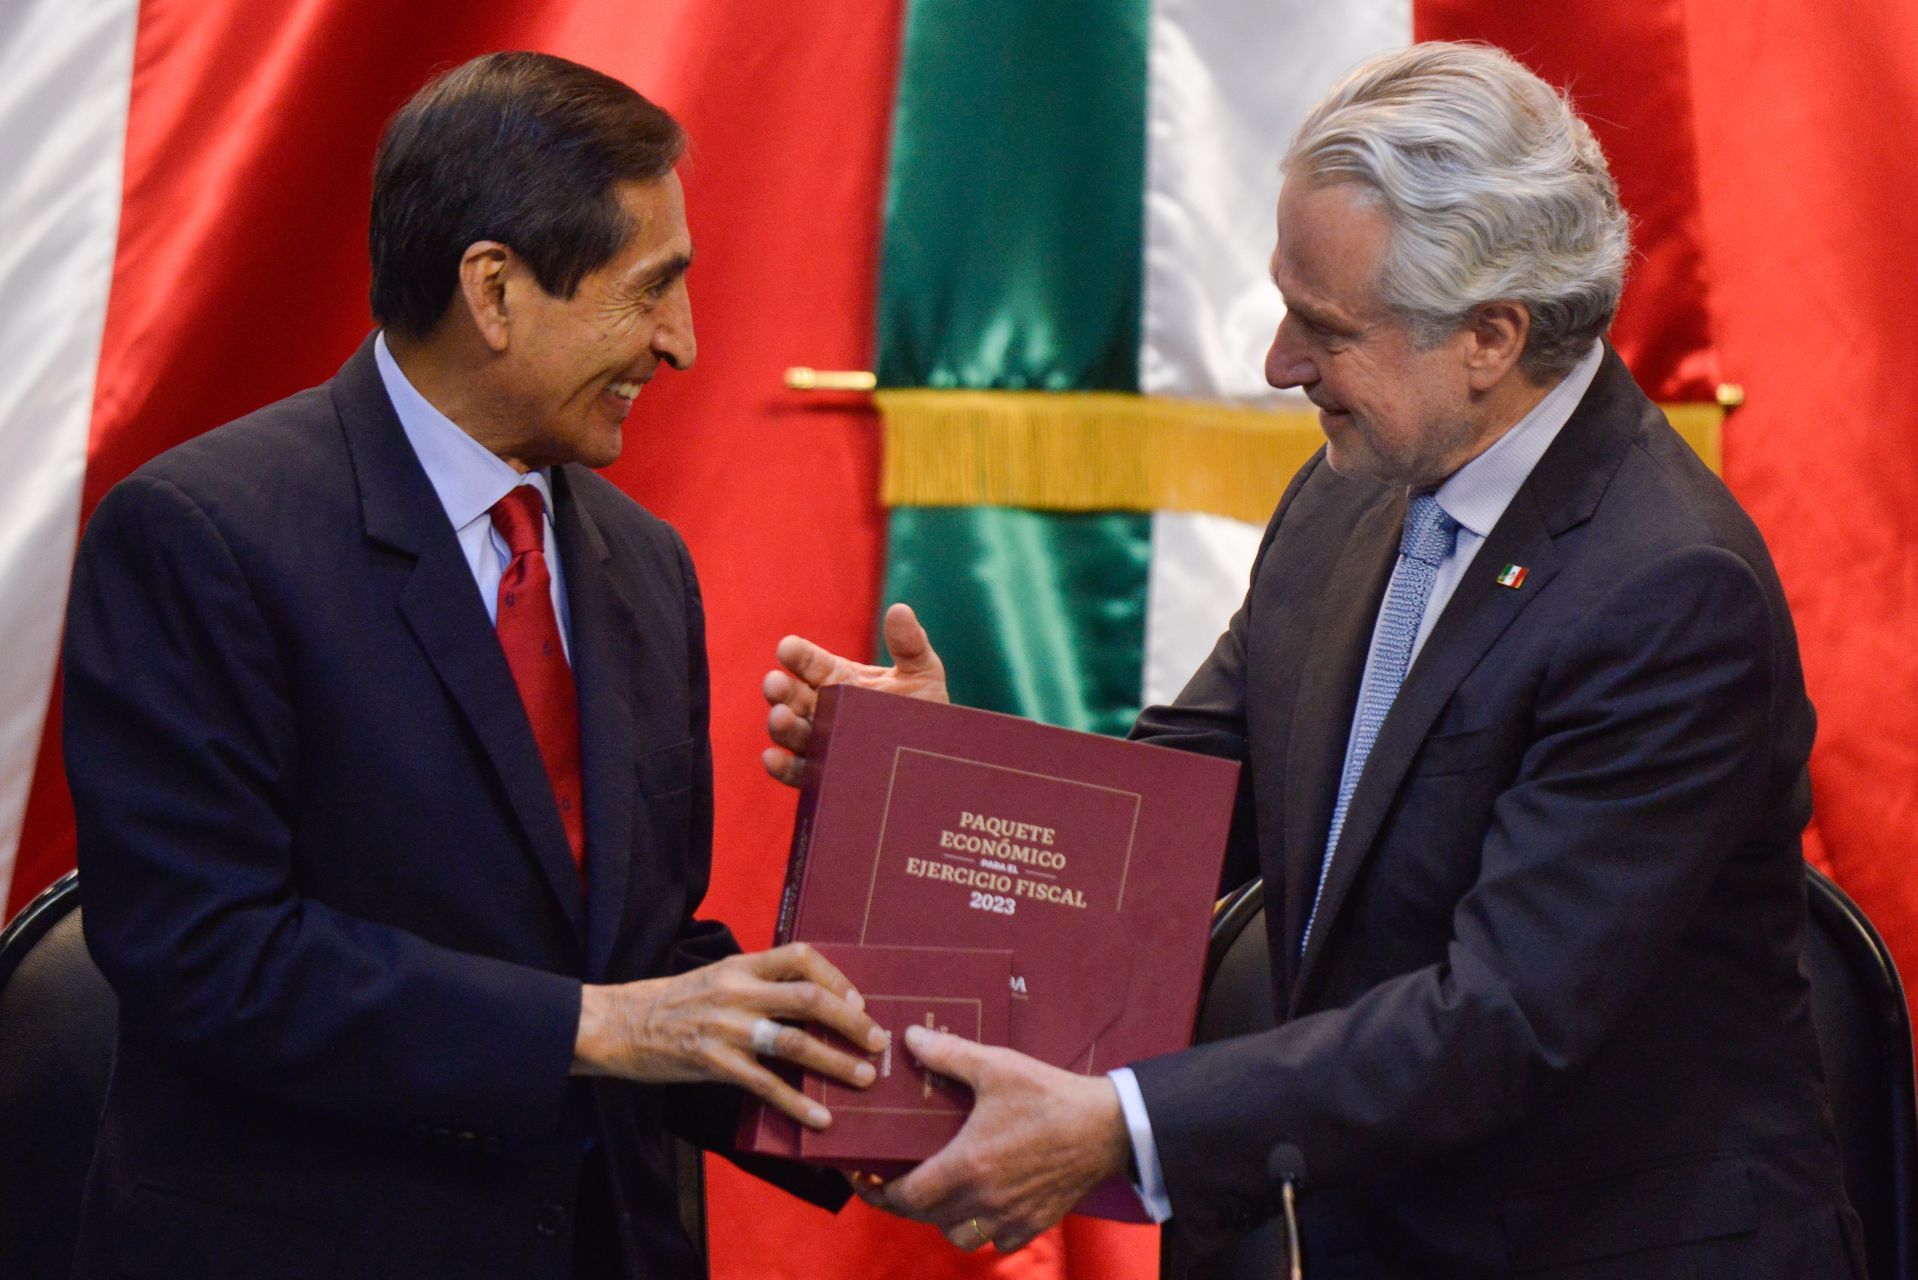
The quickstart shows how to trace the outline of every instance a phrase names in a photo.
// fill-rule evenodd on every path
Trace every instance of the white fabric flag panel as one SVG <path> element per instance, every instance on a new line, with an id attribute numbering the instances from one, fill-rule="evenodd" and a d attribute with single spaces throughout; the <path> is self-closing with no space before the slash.
<path id="1" fill-rule="evenodd" d="M 1148 395 L 1234 400 L 1280 407 L 1305 407 L 1303 397 L 1270 390 L 1263 378 L 1263 357 L 1283 310 L 1268 273 L 1282 148 L 1309 109 L 1340 75 L 1367 56 L 1411 42 L 1411 0 L 1156 0 L 1150 37 L 1140 390 Z M 1243 595 L 1261 528 L 1216 516 L 1160 511 L 1154 518 L 1141 694 L 1148 705 L 1175 695 L 1207 654 Z M 1274 502 L 1289 476 L 1274 476 Z"/>
<path id="2" fill-rule="evenodd" d="M 0 575 L 12 604 L 0 614 L 0 904 L 5 902 L 52 687 L 77 528 L 109 286 L 114 268 L 138 0 L 7 0 L 0 4 L 0 155 L 8 159 L 8 179 L 0 188 L 0 294 L 12 302 L 0 311 L 0 455 L 8 459 L 7 500 L 0 504 Z"/>

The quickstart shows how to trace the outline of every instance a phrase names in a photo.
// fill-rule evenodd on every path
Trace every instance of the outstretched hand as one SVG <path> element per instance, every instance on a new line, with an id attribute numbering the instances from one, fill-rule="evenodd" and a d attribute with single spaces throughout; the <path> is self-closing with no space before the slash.
<path id="1" fill-rule="evenodd" d="M 976 1103 L 964 1127 L 943 1149 L 897 1180 L 855 1179 L 855 1189 L 867 1203 L 898 1215 L 936 1224 L 953 1245 L 970 1251 L 990 1242 L 1005 1253 L 1022 1247 L 1069 1212 L 1101 1181 L 1124 1170 L 1131 1145 L 1115 1086 L 1105 1076 L 1083 1077 L 1008 1049 L 984 1046 L 954 1035 L 911 1026 L 905 1033 L 905 1045 L 928 1068 L 972 1087 Z"/>
<path id="2" fill-rule="evenodd" d="M 772 778 L 791 786 L 799 785 L 818 691 L 834 684 L 847 684 L 939 702 L 949 701 L 944 664 L 933 649 L 927 633 L 909 606 L 898 602 L 889 608 L 884 621 L 884 640 L 893 665 L 882 666 L 853 662 L 794 634 L 782 638 L 775 651 L 779 667 L 767 674 L 761 687 L 770 706 L 767 727 L 773 745 L 762 751 L 762 763 Z"/>

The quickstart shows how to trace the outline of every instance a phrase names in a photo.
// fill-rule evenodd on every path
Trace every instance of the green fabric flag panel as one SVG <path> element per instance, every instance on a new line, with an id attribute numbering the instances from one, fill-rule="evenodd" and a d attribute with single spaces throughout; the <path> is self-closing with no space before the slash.
<path id="1" fill-rule="evenodd" d="M 886 598 L 912 603 L 947 665 L 952 696 L 960 704 L 1010 712 L 1079 730 L 1123 735 L 1137 715 L 1144 641 L 1145 584 L 1151 552 L 1151 515 L 1144 513 L 1061 514 L 1005 508 L 907 508 L 893 511 Z"/>
<path id="2" fill-rule="evenodd" d="M 895 119 L 879 295 L 877 370 L 881 386 L 1136 391 L 1141 284 L 1141 188 L 1144 176 L 1148 0 L 918 0 L 909 5 Z"/>
<path id="3" fill-rule="evenodd" d="M 1149 0 L 915 0 L 909 5 L 896 111 L 879 292 L 877 372 L 881 386 L 1054 391 L 1137 390 Z M 1085 730 L 1123 734 L 1138 711 L 1152 517 L 1141 513 L 1054 514 L 1007 508 L 896 508 L 892 512 L 884 598 L 913 604 L 947 663 L 955 700 Z"/>

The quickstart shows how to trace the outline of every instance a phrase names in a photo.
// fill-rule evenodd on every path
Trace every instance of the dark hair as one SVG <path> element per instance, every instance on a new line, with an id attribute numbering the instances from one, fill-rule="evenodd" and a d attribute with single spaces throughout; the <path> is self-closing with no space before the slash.
<path id="1" fill-rule="evenodd" d="M 665 178 L 684 151 L 684 132 L 672 117 L 626 84 L 557 56 L 508 51 L 475 58 L 427 83 L 388 123 L 376 156 L 370 232 L 372 313 L 381 324 L 412 336 L 423 335 L 439 320 L 453 296 L 464 249 L 479 240 L 499 240 L 525 259 L 541 287 L 554 296 L 570 297 L 584 276 L 614 258 L 632 230 L 617 197 L 616 184 Z"/>

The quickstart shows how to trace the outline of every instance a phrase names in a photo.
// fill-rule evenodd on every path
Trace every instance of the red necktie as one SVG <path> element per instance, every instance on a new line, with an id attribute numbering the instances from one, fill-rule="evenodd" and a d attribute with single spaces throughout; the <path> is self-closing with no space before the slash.
<path id="1" fill-rule="evenodd" d="M 584 878 L 584 840 L 580 742 L 576 687 L 562 644 L 552 597 L 550 574 L 544 550 L 544 503 L 537 487 L 520 484 L 491 508 L 492 522 L 512 554 L 499 583 L 496 630 L 532 727 L 576 866 Z"/>

